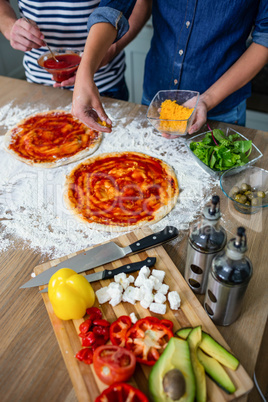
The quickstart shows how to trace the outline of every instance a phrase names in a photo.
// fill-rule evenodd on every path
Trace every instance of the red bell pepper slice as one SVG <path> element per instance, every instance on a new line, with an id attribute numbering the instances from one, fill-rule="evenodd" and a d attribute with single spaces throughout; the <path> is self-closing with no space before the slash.
<path id="1" fill-rule="evenodd" d="M 96 307 L 92 307 L 87 309 L 86 308 L 86 312 L 89 317 L 92 321 L 95 319 L 101 319 L 102 317 L 102 313 L 100 309 Z"/>
<path id="2" fill-rule="evenodd" d="M 155 364 L 164 350 L 170 338 L 173 337 L 173 333 L 171 329 L 167 327 L 167 323 L 165 322 L 163 323 L 158 319 L 154 317 L 147 317 L 137 321 L 127 332 L 126 337 L 126 343 L 125 347 L 133 352 L 136 357 L 137 361 L 146 365 L 150 366 Z"/>
<path id="3" fill-rule="evenodd" d="M 110 327 L 110 339 L 113 345 L 119 346 L 121 347 L 125 347 L 125 340 L 126 334 L 129 329 L 132 325 L 132 324 L 131 320 L 129 316 L 120 316 L 117 320 L 112 323 Z"/>
<path id="4" fill-rule="evenodd" d="M 96 398 L 95 402 L 127 402 L 125 401 L 132 402 L 149 402 L 149 401 L 145 394 L 131 385 L 127 383 L 116 383 L 111 385 L 107 388 Z"/>
<path id="5" fill-rule="evenodd" d="M 92 364 L 93 362 L 93 350 L 90 348 L 85 348 L 83 349 L 82 349 L 76 354 L 76 358 L 80 361 L 84 362 L 86 364 Z"/>

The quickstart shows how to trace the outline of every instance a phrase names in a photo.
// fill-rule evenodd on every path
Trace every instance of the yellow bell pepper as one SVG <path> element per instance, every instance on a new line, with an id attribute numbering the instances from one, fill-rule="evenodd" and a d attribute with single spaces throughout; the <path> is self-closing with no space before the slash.
<path id="1" fill-rule="evenodd" d="M 62 268 L 55 273 L 50 279 L 48 286 L 48 295 L 56 316 L 63 320 L 78 319 L 82 318 L 86 313 L 86 309 L 93 306 L 95 299 L 95 294 L 90 284 L 83 275 L 77 274 L 74 270 L 67 268 Z"/>

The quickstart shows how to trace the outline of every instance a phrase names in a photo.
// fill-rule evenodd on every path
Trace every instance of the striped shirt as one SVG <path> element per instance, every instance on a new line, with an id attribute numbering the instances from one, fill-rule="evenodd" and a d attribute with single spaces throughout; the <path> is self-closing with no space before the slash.
<path id="1" fill-rule="evenodd" d="M 87 36 L 87 22 L 90 15 L 99 5 L 100 0 L 85 0 L 73 1 L 67 0 L 63 1 L 29 0 L 18 0 L 18 3 L 21 15 L 33 20 L 38 26 L 40 30 L 44 35 L 46 41 L 51 48 L 74 48 L 80 51 L 83 51 Z M 125 55 L 123 50 L 109 63 L 98 70 L 94 76 L 94 80 L 100 93 L 104 92 L 111 88 L 123 79 L 125 68 Z M 49 85 L 53 85 L 52 75 L 37 65 L 37 60 L 41 54 L 49 50 L 45 47 L 25 52 L 23 63 L 27 81 L 40 84 Z"/>

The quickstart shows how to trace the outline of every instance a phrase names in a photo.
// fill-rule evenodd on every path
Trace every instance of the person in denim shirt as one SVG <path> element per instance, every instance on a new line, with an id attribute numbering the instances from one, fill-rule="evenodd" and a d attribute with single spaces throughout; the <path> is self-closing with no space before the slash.
<path id="1" fill-rule="evenodd" d="M 242 125 L 245 124 L 246 100 L 251 95 L 250 81 L 263 67 L 268 61 L 268 0 L 179 0 L 143 0 L 141 14 L 147 8 L 152 7 L 154 33 L 146 60 L 142 103 L 148 105 L 158 90 L 171 89 L 187 89 L 199 91 L 201 94 L 194 123 L 188 133 L 198 131 L 208 118 Z M 85 69 L 90 69 L 92 75 L 100 59 L 112 42 L 128 35 L 133 26 L 129 29 L 127 19 L 136 1 L 102 0 L 99 7 L 91 16 L 88 22 L 89 34 L 82 62 L 78 70 L 73 99 L 73 113 L 92 128 L 100 129 L 95 120 L 97 115 L 108 123 L 111 123 L 103 109 L 98 93 L 92 82 L 85 82 Z M 252 30 L 252 43 L 247 49 L 246 42 Z M 102 131 L 111 132 L 110 127 Z"/>

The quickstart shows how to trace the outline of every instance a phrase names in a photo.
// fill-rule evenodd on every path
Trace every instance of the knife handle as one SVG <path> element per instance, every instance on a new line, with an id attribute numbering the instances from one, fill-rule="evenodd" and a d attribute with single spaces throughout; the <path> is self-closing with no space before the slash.
<path id="1" fill-rule="evenodd" d="M 126 273 L 126 274 L 138 271 L 139 270 L 144 266 L 150 267 L 154 265 L 156 261 L 156 257 L 148 257 L 146 260 L 127 264 L 118 268 L 110 270 L 104 270 L 103 273 L 103 280 L 106 279 L 112 278 L 116 275 L 122 273 Z"/>
<path id="2" fill-rule="evenodd" d="M 146 249 L 151 248 L 168 241 L 177 237 L 179 233 L 178 229 L 172 226 L 167 226 L 161 231 L 153 234 L 143 238 L 130 245 L 129 246 L 132 251 L 133 252 L 137 252 Z"/>

